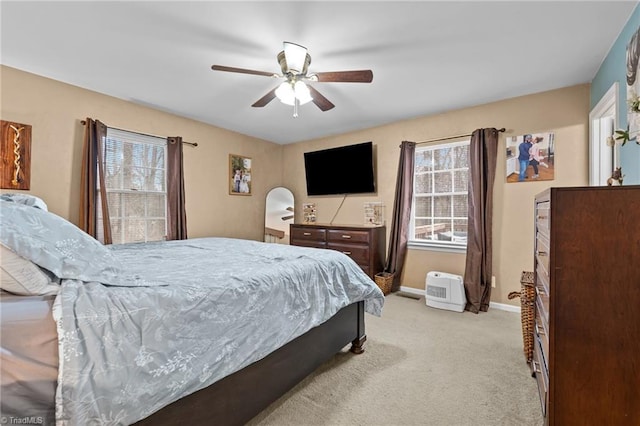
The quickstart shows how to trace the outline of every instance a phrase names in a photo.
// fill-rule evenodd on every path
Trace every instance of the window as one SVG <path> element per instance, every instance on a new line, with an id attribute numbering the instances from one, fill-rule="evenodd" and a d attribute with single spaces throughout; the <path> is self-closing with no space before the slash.
<path id="1" fill-rule="evenodd" d="M 466 249 L 467 236 L 468 210 L 469 141 L 448 143 L 417 148 L 415 154 L 413 200 L 409 244 L 413 247 L 423 247 L 449 249 Z"/>
<path id="2" fill-rule="evenodd" d="M 113 244 L 164 240 L 167 234 L 166 227 L 166 140 L 162 138 L 109 128 L 103 145 L 105 180 Z M 98 206 L 98 239 L 103 241 L 102 228 L 102 212 Z"/>

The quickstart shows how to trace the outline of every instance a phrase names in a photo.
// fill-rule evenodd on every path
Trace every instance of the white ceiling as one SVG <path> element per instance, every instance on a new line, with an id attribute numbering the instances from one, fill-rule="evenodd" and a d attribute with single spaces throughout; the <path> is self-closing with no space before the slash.
<path id="1" fill-rule="evenodd" d="M 287 144 L 552 89 L 590 82 L 638 2 L 634 1 L 506 1 L 392 2 L 370 1 L 222 2 L 218 1 L 180 2 L 155 1 L 65 2 L 1 1 L 1 64 L 273 142 Z M 292 118 L 292 108 L 274 100 L 262 109 L 250 106 L 279 83 L 268 77 L 212 71 L 210 65 L 215 64 L 279 73 L 276 56 L 285 40 L 306 46 L 311 56 L 310 72 L 372 69 L 374 76 L 372 84 L 342 83 L 314 83 L 314 87 L 336 105 L 334 109 L 322 113 L 312 102 L 301 107 L 299 118 Z"/>

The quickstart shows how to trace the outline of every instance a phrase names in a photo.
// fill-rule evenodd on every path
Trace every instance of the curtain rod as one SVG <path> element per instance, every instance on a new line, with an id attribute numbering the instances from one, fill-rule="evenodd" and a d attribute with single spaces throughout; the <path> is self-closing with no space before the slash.
<path id="1" fill-rule="evenodd" d="M 416 146 L 417 145 L 434 142 L 460 138 L 472 136 L 471 132 L 470 134 L 467 134 L 452 136 L 440 138 L 437 138 L 419 142 L 416 142 Z M 500 128 L 502 129 L 498 129 L 498 132 L 504 132 L 507 130 L 504 128 Z"/>
<path id="2" fill-rule="evenodd" d="M 166 139 L 166 137 L 164 136 L 160 136 L 143 133 L 124 129 L 112 127 L 113 126 L 106 126 L 109 128 L 126 132 L 134 133 L 145 136 L 157 137 L 158 138 Z M 182 141 L 183 144 L 187 144 L 196 147 L 198 146 L 198 143 L 194 143 L 185 141 Z M 86 121 L 85 120 L 81 120 L 81 125 L 86 125 Z"/>

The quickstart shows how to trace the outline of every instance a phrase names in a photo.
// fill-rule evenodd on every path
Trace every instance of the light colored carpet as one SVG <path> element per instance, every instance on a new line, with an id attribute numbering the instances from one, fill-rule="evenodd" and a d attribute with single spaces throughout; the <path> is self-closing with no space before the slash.
<path id="1" fill-rule="evenodd" d="M 322 366 L 314 373 L 252 420 L 249 426 L 286 425 L 484 425 L 542 425 L 543 421 L 535 379 L 531 377 L 523 352 L 520 314 L 494 310 L 476 315 L 468 312 L 459 313 L 426 307 L 424 299 L 416 300 L 391 294 L 387 296 L 382 318 L 366 315 L 367 350 L 361 355 L 354 355 L 344 350 Z"/>

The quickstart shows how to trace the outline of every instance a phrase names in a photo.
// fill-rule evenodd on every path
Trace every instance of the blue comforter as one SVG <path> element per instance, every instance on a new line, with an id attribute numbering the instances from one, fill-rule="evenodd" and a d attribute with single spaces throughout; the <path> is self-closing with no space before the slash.
<path id="1" fill-rule="evenodd" d="M 105 285 L 101 283 L 65 279 L 53 308 L 58 329 L 60 365 L 56 404 L 57 425 L 130 424 L 147 416 L 174 401 L 209 385 L 256 361 L 328 319 L 343 307 L 364 299 L 367 312 L 379 316 L 385 299 L 375 283 L 349 258 L 338 251 L 314 249 L 225 238 L 204 238 L 169 242 L 112 246 L 109 251 L 127 272 L 127 279 L 136 287 Z"/>

